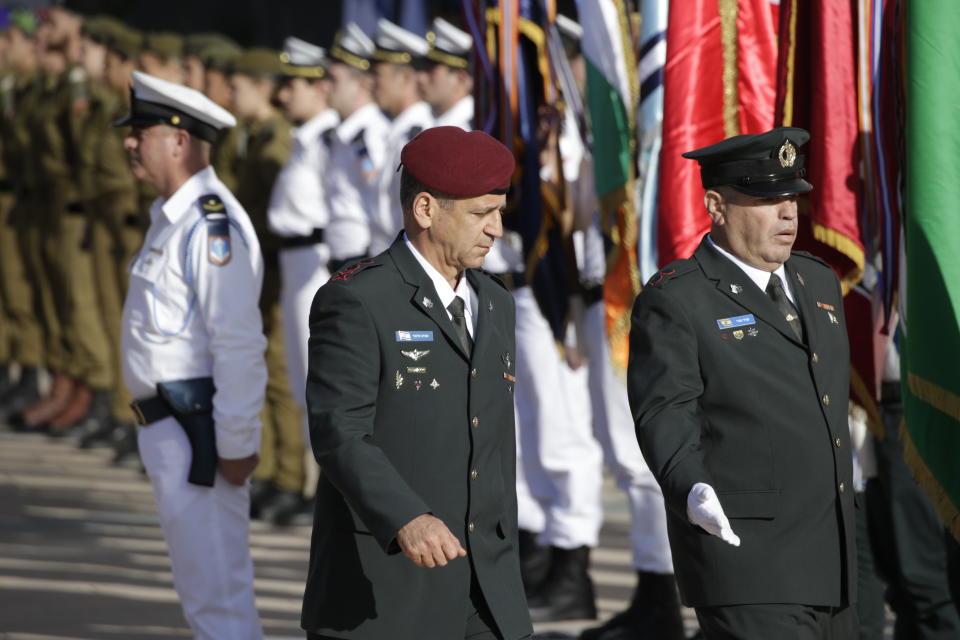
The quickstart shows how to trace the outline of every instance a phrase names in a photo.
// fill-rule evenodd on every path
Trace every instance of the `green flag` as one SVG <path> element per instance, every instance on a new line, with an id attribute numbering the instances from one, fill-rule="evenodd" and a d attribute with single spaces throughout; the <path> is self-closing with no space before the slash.
<path id="1" fill-rule="evenodd" d="M 907 1 L 906 140 L 906 183 L 904 221 L 906 264 L 904 343 L 901 353 L 905 428 L 903 433 L 907 462 L 955 537 L 960 538 L 960 125 L 960 5 L 954 0 Z"/>

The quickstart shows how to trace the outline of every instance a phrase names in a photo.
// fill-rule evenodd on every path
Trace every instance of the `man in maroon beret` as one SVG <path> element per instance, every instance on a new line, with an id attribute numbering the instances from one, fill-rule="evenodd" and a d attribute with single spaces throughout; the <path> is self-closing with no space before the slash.
<path id="1" fill-rule="evenodd" d="M 438 127 L 421 132 L 402 149 L 401 202 L 404 230 L 385 253 L 346 266 L 318 291 L 311 309 L 307 395 L 312 450 L 322 470 L 316 493 L 316 509 L 302 621 L 310 639 L 330 638 L 414 640 L 467 638 L 515 640 L 532 634 L 520 573 L 518 556 L 513 393 L 515 380 L 514 301 L 501 282 L 480 268 L 495 239 L 503 234 L 501 217 L 514 168 L 513 154 L 491 136 L 454 127 Z"/>

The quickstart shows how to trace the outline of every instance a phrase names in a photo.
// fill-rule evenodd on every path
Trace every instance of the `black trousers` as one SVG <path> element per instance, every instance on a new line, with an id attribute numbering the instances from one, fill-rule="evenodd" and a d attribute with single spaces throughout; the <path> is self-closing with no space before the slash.
<path id="1" fill-rule="evenodd" d="M 492 615 L 475 578 L 471 575 L 471 586 L 469 595 L 465 602 L 465 625 L 464 640 L 502 640 L 502 636 L 498 630 Z M 332 637 L 315 634 L 307 632 L 307 640 L 339 640 Z"/>
<path id="2" fill-rule="evenodd" d="M 948 534 L 930 501 L 917 484 L 904 461 L 903 444 L 899 436 L 902 410 L 898 399 L 885 399 L 881 411 L 885 429 L 885 438 L 874 439 L 878 476 L 868 481 L 866 493 L 869 536 L 877 573 L 887 586 L 887 599 L 896 616 L 894 635 L 895 640 L 955 640 L 960 637 L 960 616 L 952 598 L 948 577 Z"/>
<path id="3" fill-rule="evenodd" d="M 696 608 L 698 622 L 706 640 L 857 640 L 858 632 L 857 615 L 854 608 L 815 607 L 796 604 L 755 604 Z"/>

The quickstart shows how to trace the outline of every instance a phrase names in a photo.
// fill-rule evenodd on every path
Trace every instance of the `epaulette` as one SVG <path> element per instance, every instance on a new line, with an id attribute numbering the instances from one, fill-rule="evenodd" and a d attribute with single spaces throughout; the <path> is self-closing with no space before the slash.
<path id="1" fill-rule="evenodd" d="M 696 264 L 688 259 L 684 259 L 675 261 L 667 265 L 651 277 L 645 286 L 662 288 L 667 282 L 678 277 L 697 270 Z"/>
<path id="2" fill-rule="evenodd" d="M 208 259 L 210 263 L 219 266 L 227 265 L 232 257 L 230 237 L 230 227 L 228 215 L 226 208 L 220 197 L 215 194 L 207 194 L 198 199 L 198 204 L 207 227 Z"/>
<path id="3" fill-rule="evenodd" d="M 330 128 L 321 133 L 321 138 L 325 146 L 329 149 L 332 145 L 335 128 Z"/>
<path id="4" fill-rule="evenodd" d="M 510 290 L 506 283 L 504 282 L 502 278 L 495 274 L 481 268 L 477 270 L 487 276 L 507 291 L 509 292 Z"/>
<path id="5" fill-rule="evenodd" d="M 821 264 L 829 269 L 833 269 L 827 261 L 820 257 L 806 251 L 795 250 L 791 252 L 792 257 L 793 256 L 803 257 L 812 260 Z"/>
<path id="6" fill-rule="evenodd" d="M 424 130 L 423 127 L 417 126 L 412 126 L 407 132 L 406 137 L 409 142 L 411 140 Z"/>
<path id="7" fill-rule="evenodd" d="M 381 266 L 381 263 L 373 259 L 365 259 L 351 265 L 339 271 L 331 277 L 331 281 L 348 281 L 357 274 L 367 269 L 378 266 Z"/>

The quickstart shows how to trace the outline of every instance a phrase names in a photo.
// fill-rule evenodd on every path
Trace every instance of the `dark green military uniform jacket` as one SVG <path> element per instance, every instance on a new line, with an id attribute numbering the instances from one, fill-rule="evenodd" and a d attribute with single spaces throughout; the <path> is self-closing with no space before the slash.
<path id="1" fill-rule="evenodd" d="M 518 565 L 513 389 L 515 369 L 514 302 L 504 286 L 483 270 L 467 270 L 466 275 L 478 294 L 478 319 L 472 358 L 465 353 L 429 277 L 400 238 L 386 252 L 340 272 L 318 291 L 311 310 L 307 396 L 312 447 L 322 471 L 318 484 L 310 563 L 302 615 L 302 628 L 324 636 L 378 640 L 447 640 L 464 637 L 472 569 L 501 634 L 508 640 L 525 637 L 532 632 Z M 469 553 L 441 568 L 420 568 L 401 553 L 395 538 L 398 529 L 425 512 L 441 518 Z"/>
<path id="2" fill-rule="evenodd" d="M 712 247 L 705 238 L 692 258 L 673 263 L 656 275 L 636 300 L 633 311 L 627 386 L 641 450 L 662 488 L 666 502 L 671 549 L 683 602 L 691 607 L 761 603 L 789 603 L 837 606 L 855 601 L 856 566 L 852 457 L 847 418 L 849 376 L 849 352 L 839 280 L 824 261 L 795 251 L 784 267 L 803 322 L 806 343 L 799 341 L 773 302 L 739 267 Z M 687 494 L 697 481 L 713 486 L 741 544 L 736 548 L 690 523 L 686 514 Z"/>

